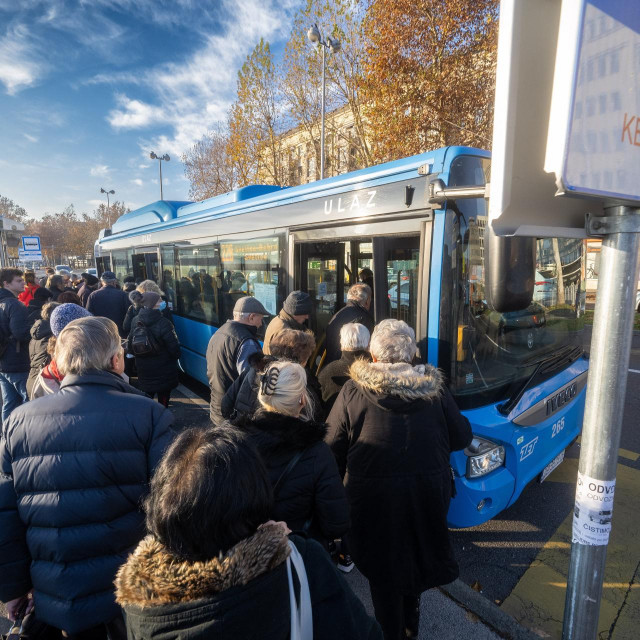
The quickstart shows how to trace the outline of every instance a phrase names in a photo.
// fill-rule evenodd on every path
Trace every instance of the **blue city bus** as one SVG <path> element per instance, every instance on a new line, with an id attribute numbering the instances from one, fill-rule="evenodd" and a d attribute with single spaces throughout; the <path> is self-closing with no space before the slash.
<path id="1" fill-rule="evenodd" d="M 489 247 L 502 245 L 488 242 L 487 202 L 480 196 L 433 202 L 432 184 L 454 189 L 484 186 L 490 173 L 490 154 L 467 146 L 447 148 L 302 185 L 285 188 L 260 185 L 249 186 L 199 202 L 158 201 L 121 216 L 96 242 L 96 262 L 100 273 L 108 267 L 121 279 L 128 275 L 157 280 L 169 300 L 182 349 L 181 366 L 188 375 L 207 384 L 205 353 L 210 336 L 231 316 L 236 299 L 248 294 L 257 297 L 271 314 L 277 314 L 290 290 L 306 290 L 315 302 L 309 325 L 321 343 L 329 318 L 346 303 L 347 289 L 360 280 L 372 285 L 375 321 L 390 317 L 404 320 L 415 329 L 420 359 L 442 369 L 454 398 L 472 424 L 474 439 L 469 449 L 451 455 L 458 496 L 450 503 L 449 522 L 452 527 L 470 527 L 486 521 L 514 503 L 531 481 L 541 481 L 561 461 L 567 447 L 578 437 L 582 425 L 588 364 L 583 352 L 585 285 L 585 246 L 580 239 L 531 239 L 531 273 L 528 299 L 516 309 L 497 311 L 488 292 L 509 276 L 509 260 L 521 253 L 507 246 L 506 260 L 489 255 Z M 490 258 L 499 281 L 488 283 Z M 316 369 L 322 358 L 322 347 L 310 365 Z"/>

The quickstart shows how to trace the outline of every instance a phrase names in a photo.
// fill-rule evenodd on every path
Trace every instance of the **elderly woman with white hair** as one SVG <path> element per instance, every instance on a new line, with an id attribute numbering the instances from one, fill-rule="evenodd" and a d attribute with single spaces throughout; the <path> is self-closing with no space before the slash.
<path id="1" fill-rule="evenodd" d="M 329 427 L 327 442 L 335 454 L 350 502 L 352 527 L 347 537 L 351 555 L 357 567 L 369 579 L 375 612 L 387 640 L 418 637 L 419 599 L 421 592 L 457 579 L 458 569 L 448 532 L 446 517 L 452 495 L 452 477 L 449 463 L 450 451 L 465 448 L 471 442 L 472 434 L 468 420 L 461 415 L 444 383 L 441 373 L 431 365 L 411 366 L 417 350 L 414 331 L 403 321 L 385 319 L 373 331 L 370 346 L 372 361 L 356 360 L 350 369 L 351 380 L 344 385 L 327 420 Z"/>
<path id="2" fill-rule="evenodd" d="M 322 392 L 322 398 L 326 411 L 330 412 L 342 387 L 349 379 L 349 369 L 357 359 L 372 360 L 368 351 L 370 332 L 364 325 L 357 323 L 350 323 L 343 326 L 340 331 L 340 347 L 342 353 L 340 359 L 334 361 L 323 367 L 318 377 Z"/>

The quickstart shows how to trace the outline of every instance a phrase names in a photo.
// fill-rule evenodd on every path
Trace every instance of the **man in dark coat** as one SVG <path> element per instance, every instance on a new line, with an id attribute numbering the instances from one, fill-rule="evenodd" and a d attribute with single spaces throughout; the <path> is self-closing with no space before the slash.
<path id="1" fill-rule="evenodd" d="M 28 349 L 29 335 L 28 313 L 27 307 L 18 300 L 18 294 L 24 291 L 25 284 L 22 271 L 12 268 L 0 269 L 0 391 L 2 395 L 2 425 L 4 425 L 10 413 L 23 402 L 28 400 L 26 385 L 30 365 Z"/>
<path id="2" fill-rule="evenodd" d="M 26 602 L 26 594 L 32 592 L 38 619 L 70 634 L 85 632 L 85 638 L 106 639 L 107 627 L 112 638 L 125 638 L 120 610 L 115 601 L 113 582 L 116 572 L 145 534 L 142 500 L 148 492 L 150 477 L 172 438 L 173 414 L 126 384 L 120 375 L 124 367 L 123 352 L 116 326 L 109 319 L 89 317 L 72 322 L 59 334 L 54 358 L 64 378 L 59 392 L 19 406 L 6 423 L 0 454 L 0 598 L 5 603 L 12 618 Z"/>
<path id="3" fill-rule="evenodd" d="M 349 288 L 347 295 L 347 304 L 334 315 L 327 326 L 325 343 L 326 353 L 324 361 L 325 366 L 341 357 L 340 340 L 340 330 L 346 323 L 356 323 L 364 325 L 371 332 L 374 326 L 374 320 L 370 312 L 372 297 L 372 290 L 367 284 L 358 283 Z"/>
<path id="4" fill-rule="evenodd" d="M 118 282 L 114 273 L 110 271 L 106 271 L 102 274 L 101 279 L 103 286 L 89 295 L 85 308 L 95 316 L 102 316 L 110 319 L 117 325 L 121 337 L 126 337 L 123 327 L 123 321 L 130 305 L 129 297 L 126 293 L 117 287 Z"/>
<path id="5" fill-rule="evenodd" d="M 293 291 L 287 296 L 282 309 L 270 322 L 265 333 L 263 348 L 264 354 L 271 355 L 270 344 L 272 339 L 285 329 L 292 329 L 302 331 L 306 329 L 304 323 L 309 317 L 312 312 L 312 300 L 308 293 L 300 291 Z"/>
<path id="6" fill-rule="evenodd" d="M 342 354 L 340 359 L 332 362 L 323 368 L 318 376 L 318 380 L 321 387 L 322 399 L 325 411 L 329 413 L 342 387 L 349 379 L 349 369 L 356 359 L 364 359 L 370 362 L 371 358 L 368 349 L 370 338 L 370 332 L 365 326 L 357 323 L 350 323 L 343 326 L 340 332 L 340 343 Z"/>
<path id="7" fill-rule="evenodd" d="M 36 321 L 40 319 L 43 306 L 52 299 L 52 293 L 46 288 L 40 287 L 34 292 L 34 298 L 29 303 L 27 308 L 28 314 L 28 322 L 30 329 Z"/>
<path id="8" fill-rule="evenodd" d="M 220 424 L 224 421 L 221 410 L 222 400 L 227 390 L 239 376 L 250 367 L 249 358 L 261 349 L 257 336 L 257 330 L 262 325 L 263 317 L 270 315 L 262 304 L 256 299 L 250 296 L 244 296 L 236 301 L 233 311 L 233 320 L 229 320 L 212 335 L 206 351 L 207 371 L 211 391 L 210 410 L 210 418 L 214 424 Z"/>
<path id="9" fill-rule="evenodd" d="M 351 506 L 352 527 L 347 537 L 351 554 L 357 567 L 369 579 L 375 612 L 387 640 L 397 640 L 406 632 L 407 637 L 418 637 L 419 594 L 425 590 L 457 579 L 458 569 L 447 529 L 447 514 L 452 492 L 452 479 L 449 461 L 451 451 L 465 448 L 473 440 L 469 421 L 460 414 L 437 369 L 429 365 L 410 366 L 416 352 L 415 333 L 405 322 L 385 319 L 373 331 L 370 347 L 373 363 L 357 360 L 350 368 L 351 380 L 344 385 L 328 418 L 329 432 L 327 440 L 336 456 Z"/>

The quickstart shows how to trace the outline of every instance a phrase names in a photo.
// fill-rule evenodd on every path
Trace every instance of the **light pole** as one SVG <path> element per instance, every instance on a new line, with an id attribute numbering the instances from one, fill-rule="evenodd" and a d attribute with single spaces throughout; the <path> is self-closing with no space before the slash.
<path id="1" fill-rule="evenodd" d="M 166 162 L 170 161 L 170 157 L 167 153 L 162 156 L 157 156 L 153 150 L 150 154 L 150 159 L 157 159 L 159 162 L 159 174 L 160 180 L 161 200 L 163 200 L 162 172 L 162 163 L 163 159 Z"/>
<path id="2" fill-rule="evenodd" d="M 325 155 L 325 56 L 327 48 L 333 53 L 337 53 L 341 48 L 341 44 L 337 39 L 333 39 L 329 37 L 324 41 L 316 23 L 315 25 L 308 30 L 307 35 L 309 40 L 316 46 L 322 46 L 322 89 L 321 112 L 321 154 L 320 179 L 324 179 Z"/>
<path id="3" fill-rule="evenodd" d="M 101 188 L 100 193 L 103 193 L 107 195 L 107 203 L 108 213 L 109 227 L 111 227 L 111 221 L 110 208 L 109 195 L 111 194 L 115 194 L 115 192 L 113 189 L 109 190 L 105 190 L 104 188 Z"/>

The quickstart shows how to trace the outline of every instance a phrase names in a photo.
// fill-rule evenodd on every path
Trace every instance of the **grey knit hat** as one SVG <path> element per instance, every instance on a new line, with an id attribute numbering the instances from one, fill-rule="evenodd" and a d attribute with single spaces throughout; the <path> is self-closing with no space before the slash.
<path id="1" fill-rule="evenodd" d="M 146 308 L 153 309 L 157 303 L 161 300 L 161 296 L 157 293 L 150 291 L 142 294 L 140 305 Z"/>
<path id="2" fill-rule="evenodd" d="M 301 291 L 294 291 L 289 294 L 284 303 L 283 310 L 292 316 L 311 315 L 313 309 L 312 300 L 309 294 Z"/>
<path id="3" fill-rule="evenodd" d="M 54 309 L 50 318 L 50 325 L 53 335 L 57 337 L 64 328 L 72 321 L 81 318 L 92 316 L 93 314 L 77 304 L 73 303 L 64 303 Z"/>

